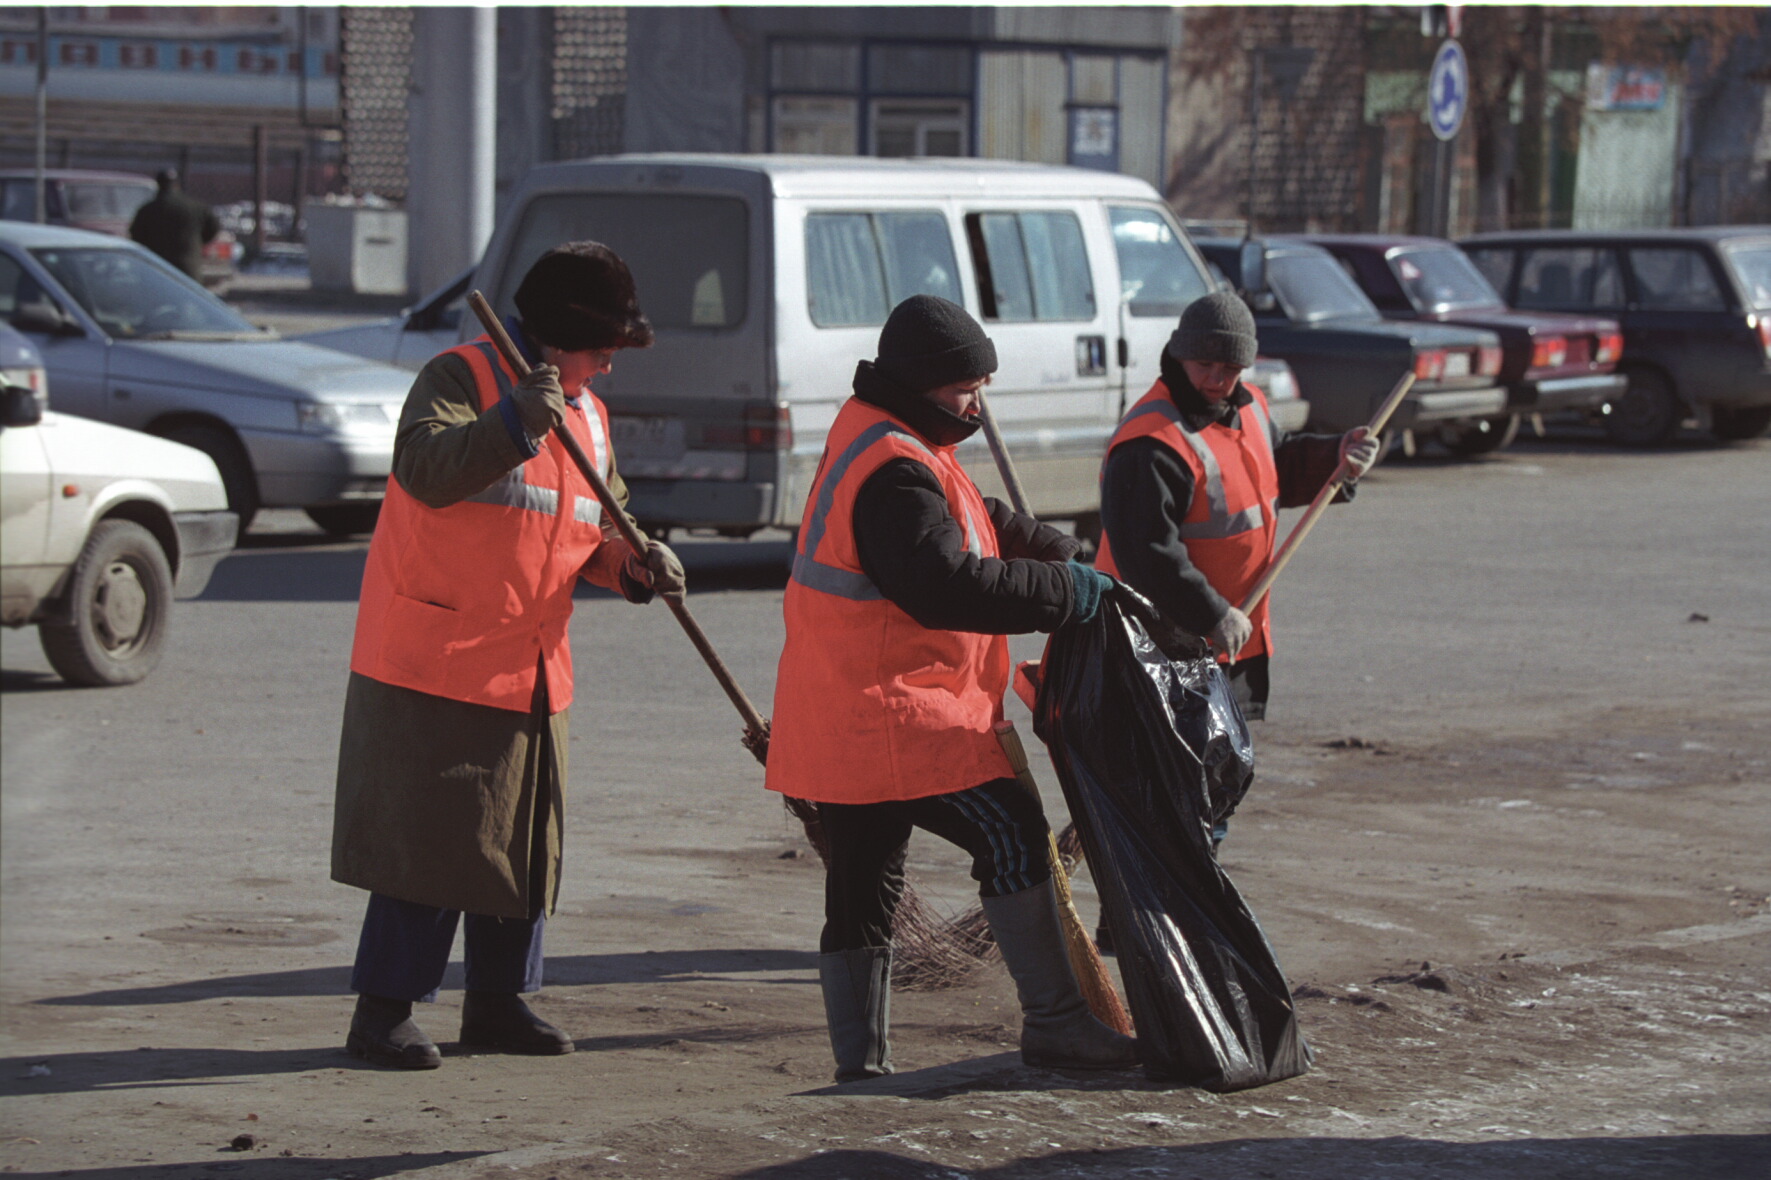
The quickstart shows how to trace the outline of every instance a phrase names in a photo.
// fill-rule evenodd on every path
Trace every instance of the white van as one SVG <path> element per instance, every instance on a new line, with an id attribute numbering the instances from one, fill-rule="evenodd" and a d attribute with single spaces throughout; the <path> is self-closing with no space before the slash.
<path id="1" fill-rule="evenodd" d="M 856 361 L 872 358 L 887 312 L 910 294 L 931 293 L 966 306 L 994 340 L 1001 364 L 988 395 L 1036 512 L 1044 518 L 1077 520 L 1083 533 L 1098 521 L 1098 471 L 1105 444 L 1121 415 L 1157 379 L 1159 355 L 1182 309 L 1215 284 L 1160 195 L 1141 179 L 1097 171 L 997 161 L 663 154 L 548 164 L 531 170 L 514 194 L 473 281 L 502 315 L 511 313 L 515 288 L 536 257 L 559 242 L 589 238 L 607 243 L 628 262 L 658 339 L 652 350 L 624 352 L 596 388 L 610 408 L 619 468 L 632 491 L 631 511 L 649 528 L 712 528 L 731 535 L 797 524 L 830 424 L 851 387 Z M 967 468 L 987 494 L 1003 494 L 981 435 L 960 450 Z"/>

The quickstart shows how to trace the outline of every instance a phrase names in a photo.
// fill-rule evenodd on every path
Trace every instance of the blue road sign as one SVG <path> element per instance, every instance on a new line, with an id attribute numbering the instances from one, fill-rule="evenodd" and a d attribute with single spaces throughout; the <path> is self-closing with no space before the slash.
<path id="1" fill-rule="evenodd" d="M 1436 55 L 1428 80 L 1428 120 L 1436 137 L 1442 140 L 1451 140 L 1457 135 L 1467 110 L 1469 97 L 1469 79 L 1467 61 L 1457 40 L 1447 39 Z"/>

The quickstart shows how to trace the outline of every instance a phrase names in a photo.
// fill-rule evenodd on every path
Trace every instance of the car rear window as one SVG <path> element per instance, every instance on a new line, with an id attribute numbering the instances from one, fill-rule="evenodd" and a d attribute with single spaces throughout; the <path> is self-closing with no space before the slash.
<path id="1" fill-rule="evenodd" d="M 1390 258 L 1391 269 L 1418 310 L 1431 311 L 1500 307 L 1503 302 L 1490 282 L 1463 253 L 1454 249 L 1422 249 L 1397 253 Z"/>
<path id="2" fill-rule="evenodd" d="M 1513 249 L 1504 247 L 1466 247 L 1465 252 L 1477 269 L 1497 292 L 1504 296 L 1510 281 L 1514 258 Z"/>
<path id="3" fill-rule="evenodd" d="M 1177 232 L 1160 213 L 1147 208 L 1113 207 L 1110 213 L 1113 237 L 1121 275 L 1121 297 L 1127 301 L 1132 316 L 1167 318 L 1177 316 L 1193 301 L 1212 292 L 1213 286 L 1183 245 Z"/>
<path id="4" fill-rule="evenodd" d="M 78 219 L 89 218 L 130 219 L 155 194 L 157 189 L 151 185 L 112 182 L 70 181 L 63 184 L 67 217 Z"/>
<path id="5" fill-rule="evenodd" d="M 1527 253 L 1520 273 L 1514 305 L 1521 308 L 1555 310 L 1580 310 L 1598 308 L 1621 308 L 1625 301 L 1619 265 L 1614 251 L 1608 248 L 1580 247 L 1537 247 Z"/>
<path id="6" fill-rule="evenodd" d="M 892 307 L 914 294 L 931 294 L 963 305 L 957 265 L 947 220 L 939 211 L 815 213 L 807 216 L 805 229 L 809 312 L 814 324 L 823 327 L 883 324 Z"/>
<path id="7" fill-rule="evenodd" d="M 524 274 L 544 252 L 562 243 L 589 239 L 606 244 L 624 260 L 633 274 L 639 306 L 656 329 L 717 329 L 737 327 L 745 319 L 748 284 L 748 210 L 742 198 L 694 195 L 561 193 L 538 197 L 525 208 L 508 261 L 497 288 L 497 306 L 508 308 Z"/>
<path id="8" fill-rule="evenodd" d="M 1748 305 L 1755 311 L 1771 310 L 1771 244 L 1735 248 L 1724 251 L 1723 256 L 1729 263 L 1745 294 Z"/>
<path id="9" fill-rule="evenodd" d="M 1379 318 L 1379 312 L 1362 290 L 1336 261 L 1325 253 L 1282 253 L 1268 256 L 1268 281 L 1291 319 L 1306 322 L 1349 317 Z"/>
<path id="10" fill-rule="evenodd" d="M 1088 260 L 1079 220 L 1070 212 L 1029 211 L 969 214 L 966 221 L 985 319 L 1008 322 L 1093 320 L 1096 306 Z"/>
<path id="11" fill-rule="evenodd" d="M 1697 249 L 1675 248 L 1631 248 L 1627 252 L 1636 283 L 1638 306 L 1654 310 L 1691 311 L 1726 311 L 1727 303 L 1703 253 Z"/>

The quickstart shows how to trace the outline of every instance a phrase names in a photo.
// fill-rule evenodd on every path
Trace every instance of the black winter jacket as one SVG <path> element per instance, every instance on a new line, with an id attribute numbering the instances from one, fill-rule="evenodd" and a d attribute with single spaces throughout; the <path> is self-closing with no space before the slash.
<path id="1" fill-rule="evenodd" d="M 1075 585 L 1066 563 L 1082 548 L 1076 539 L 1017 512 L 993 498 L 984 499 L 1002 557 L 976 557 L 966 549 L 963 528 L 952 516 L 940 482 L 928 466 L 906 458 L 886 462 L 866 480 L 858 491 L 851 519 L 862 568 L 887 599 L 929 629 L 1005 635 L 1056 630 L 1071 614 Z M 981 425 L 975 420 L 963 418 L 892 382 L 864 361 L 856 374 L 855 393 L 862 401 L 888 412 L 934 446 L 952 445 L 972 435 Z"/>

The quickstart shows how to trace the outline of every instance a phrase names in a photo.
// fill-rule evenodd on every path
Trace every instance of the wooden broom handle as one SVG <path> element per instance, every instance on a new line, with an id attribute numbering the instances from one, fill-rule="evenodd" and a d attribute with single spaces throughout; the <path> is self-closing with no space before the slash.
<path id="1" fill-rule="evenodd" d="M 664 600 L 752 733 L 767 733 L 768 724 L 742 689 L 680 597 L 663 595 Z M 562 421 L 553 432 L 571 456 L 609 518 L 627 541 L 634 554 L 642 556 L 648 551 L 648 542 L 625 512 L 577 439 Z M 476 289 L 468 295 L 468 302 L 493 342 L 519 379 L 528 375 L 531 369 L 482 294 Z"/>

